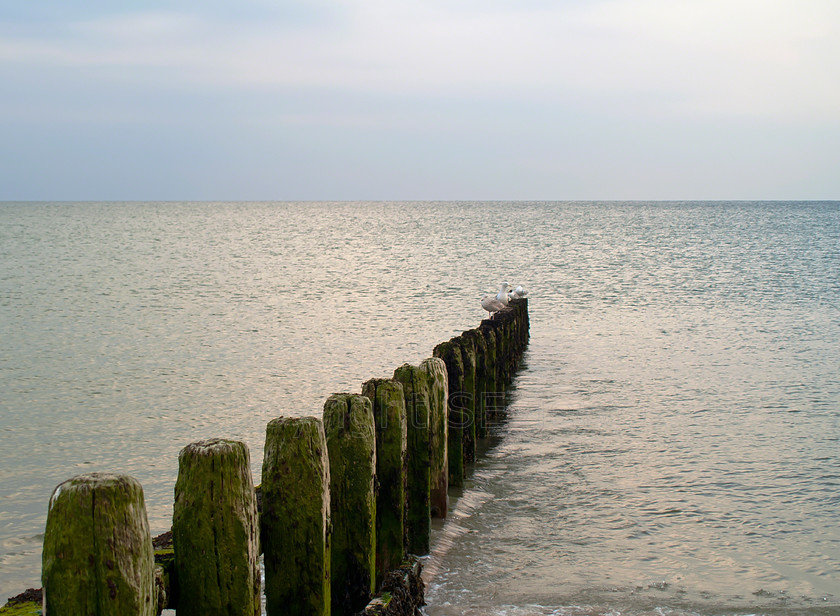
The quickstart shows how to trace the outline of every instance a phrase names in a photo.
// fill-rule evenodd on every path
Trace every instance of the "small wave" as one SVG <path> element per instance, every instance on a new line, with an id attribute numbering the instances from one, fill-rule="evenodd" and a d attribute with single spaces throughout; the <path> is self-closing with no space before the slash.
<path id="1" fill-rule="evenodd" d="M 698 612 L 660 607 L 650 609 L 620 608 L 592 605 L 576 605 L 548 607 L 534 604 L 530 605 L 464 606 L 447 604 L 442 606 L 425 606 L 421 612 L 426 616 L 599 616 L 701 616 Z M 753 613 L 731 614 L 731 616 L 759 616 Z"/>

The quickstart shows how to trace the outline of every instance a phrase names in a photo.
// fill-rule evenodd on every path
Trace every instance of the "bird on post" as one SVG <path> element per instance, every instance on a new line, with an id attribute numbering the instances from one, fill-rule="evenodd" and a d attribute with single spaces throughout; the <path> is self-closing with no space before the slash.
<path id="1" fill-rule="evenodd" d="M 519 284 L 513 291 L 509 291 L 508 295 L 509 299 L 518 299 L 523 298 L 529 293 Z"/>
<path id="2" fill-rule="evenodd" d="M 493 315 L 507 306 L 508 302 L 508 294 L 507 292 L 510 285 L 507 283 L 502 283 L 500 290 L 496 295 L 489 294 L 484 296 L 481 301 L 481 307 L 489 313 L 489 318 L 493 318 Z"/>

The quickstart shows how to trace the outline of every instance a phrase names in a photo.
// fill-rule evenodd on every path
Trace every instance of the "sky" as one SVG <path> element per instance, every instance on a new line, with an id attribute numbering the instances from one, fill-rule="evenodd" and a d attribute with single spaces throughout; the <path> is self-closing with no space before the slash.
<path id="1" fill-rule="evenodd" d="M 833 0 L 130 0 L 11 0 L 0 3 L 0 200 L 335 200 L 840 199 L 840 2 Z"/>

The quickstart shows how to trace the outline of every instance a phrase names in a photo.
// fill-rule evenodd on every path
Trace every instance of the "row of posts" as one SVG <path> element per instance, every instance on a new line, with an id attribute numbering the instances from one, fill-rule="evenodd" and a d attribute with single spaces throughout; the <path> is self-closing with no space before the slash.
<path id="1" fill-rule="evenodd" d="M 492 319 L 434 348 L 431 359 L 397 368 L 392 378 L 365 381 L 361 394 L 333 394 L 325 403 L 322 417 L 277 418 L 267 424 L 261 487 L 256 490 L 251 477 L 248 447 L 243 442 L 215 439 L 192 443 L 180 451 L 173 512 L 174 565 L 169 571 L 155 565 L 142 488 L 131 476 L 94 473 L 75 477 L 59 485 L 51 495 L 43 548 L 44 615 L 154 615 L 167 606 L 181 615 L 260 615 L 261 609 L 260 553 L 264 557 L 266 614 L 270 615 L 350 615 L 362 612 L 388 572 L 400 567 L 408 555 L 425 555 L 430 551 L 431 517 L 447 517 L 449 485 L 459 486 L 494 413 L 504 407 L 505 392 L 529 338 L 527 299 L 518 299 Z"/>

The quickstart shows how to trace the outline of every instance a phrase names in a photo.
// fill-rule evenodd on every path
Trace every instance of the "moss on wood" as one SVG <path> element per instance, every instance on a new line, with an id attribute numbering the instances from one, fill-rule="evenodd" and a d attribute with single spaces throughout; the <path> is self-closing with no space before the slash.
<path id="1" fill-rule="evenodd" d="M 477 328 L 464 332 L 461 337 L 470 341 L 475 353 L 475 379 L 474 383 L 475 395 L 474 400 L 475 434 L 476 438 L 484 438 L 487 434 L 487 421 L 485 401 L 488 388 L 487 370 L 488 350 L 483 331 Z"/>
<path id="2" fill-rule="evenodd" d="M 179 454 L 179 472 L 175 487 L 175 498 L 173 514 L 173 538 L 178 585 L 177 612 L 183 616 L 260 616 L 259 524 L 254 487 L 250 471 L 250 453 L 243 442 L 220 439 L 211 439 L 193 443 L 184 448 Z"/>
<path id="3" fill-rule="evenodd" d="M 317 418 L 281 418 L 273 420 L 267 424 L 264 460 L 262 468 L 262 500 L 261 535 L 264 554 L 266 609 L 268 616 L 330 616 L 330 551 L 328 532 L 330 504 L 329 485 L 329 467 L 325 435 L 321 420 Z"/>
<path id="4" fill-rule="evenodd" d="M 44 542 L 42 569 L 45 605 L 53 616 L 84 614 L 117 616 L 126 615 L 151 616 L 156 613 L 157 597 L 155 589 L 153 552 L 142 488 L 136 480 L 128 476 L 102 473 L 92 473 L 75 477 L 57 486 L 50 499 Z"/>
<path id="5" fill-rule="evenodd" d="M 378 486 L 376 514 L 376 587 L 378 588 L 387 572 L 399 566 L 404 556 L 404 517 L 407 433 L 405 403 L 402 385 L 392 379 L 373 379 L 363 383 L 362 392 L 372 403 L 376 434 L 376 459 Z"/>
<path id="6" fill-rule="evenodd" d="M 418 556 L 428 554 L 430 550 L 431 522 L 430 497 L 430 479 L 429 378 L 426 372 L 415 366 L 405 364 L 395 370 L 394 379 L 402 384 L 406 406 L 407 422 L 407 453 L 405 530 L 405 548 L 407 552 Z"/>
<path id="7" fill-rule="evenodd" d="M 419 366 L 429 377 L 429 396 L 430 404 L 429 408 L 430 477 L 430 501 L 431 513 L 433 517 L 446 518 L 448 510 L 448 381 L 445 362 L 441 359 L 434 357 L 423 360 Z"/>
<path id="8" fill-rule="evenodd" d="M 433 349 L 433 356 L 443 360 L 447 370 L 448 386 L 448 426 L 447 430 L 448 438 L 447 450 L 448 472 L 448 481 L 451 486 L 462 486 L 465 474 L 464 453 L 464 423 L 465 416 L 463 398 L 463 386 L 464 368 L 460 348 L 453 339 L 439 344 Z"/>
<path id="9" fill-rule="evenodd" d="M 355 614 L 367 604 L 374 592 L 376 541 L 376 499 L 374 487 L 376 475 L 376 449 L 373 411 L 370 399 L 362 395 L 348 394 L 332 394 L 324 405 L 323 420 L 329 456 L 331 517 L 332 524 L 331 547 L 331 599 L 333 616 Z"/>
<path id="10" fill-rule="evenodd" d="M 463 431 L 464 462 L 474 462 L 475 458 L 477 430 L 476 429 L 476 353 L 471 337 L 461 335 L 453 339 L 461 350 L 463 369 L 462 398 L 462 405 L 464 420 Z"/>

